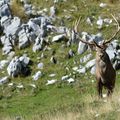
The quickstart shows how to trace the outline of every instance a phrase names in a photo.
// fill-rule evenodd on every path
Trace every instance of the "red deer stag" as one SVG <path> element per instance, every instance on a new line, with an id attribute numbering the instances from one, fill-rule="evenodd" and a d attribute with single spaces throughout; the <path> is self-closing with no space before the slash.
<path id="1" fill-rule="evenodd" d="M 81 36 L 78 36 L 81 42 L 88 44 L 90 46 L 94 46 L 96 49 L 96 72 L 95 74 L 97 82 L 97 90 L 100 98 L 101 97 L 102 99 L 102 90 L 104 86 L 107 90 L 107 96 L 110 96 L 112 93 L 115 86 L 116 72 L 113 67 L 109 57 L 107 53 L 106 54 L 106 49 L 108 45 L 118 33 L 120 31 L 120 27 L 118 22 L 116 18 L 112 15 L 113 18 L 116 22 L 118 27 L 116 28 L 118 28 L 116 32 L 114 33 L 110 39 L 106 40 L 102 43 L 100 45 L 98 44 L 93 40 L 93 42 L 91 43 L 87 41 L 81 40 L 83 39 L 79 37 Z M 79 26 L 77 26 L 74 28 L 77 30 L 76 28 Z M 78 25 L 78 23 L 76 24 Z"/>

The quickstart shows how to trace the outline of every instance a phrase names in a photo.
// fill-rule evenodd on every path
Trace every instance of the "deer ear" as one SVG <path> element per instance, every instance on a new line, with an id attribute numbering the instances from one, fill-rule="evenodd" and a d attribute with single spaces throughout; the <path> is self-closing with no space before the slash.
<path id="1" fill-rule="evenodd" d="M 92 51 L 97 51 L 97 47 L 94 45 L 90 46 L 89 46 Z"/>

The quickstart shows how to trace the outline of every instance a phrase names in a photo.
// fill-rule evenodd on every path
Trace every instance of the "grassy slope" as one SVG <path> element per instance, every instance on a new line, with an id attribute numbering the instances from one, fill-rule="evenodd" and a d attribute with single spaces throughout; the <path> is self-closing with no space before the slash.
<path id="1" fill-rule="evenodd" d="M 33 61 L 32 72 L 31 76 L 24 78 L 20 77 L 10 80 L 17 84 L 22 82 L 26 89 L 21 90 L 7 87 L 7 85 L 1 86 L 0 89 L 1 93 L 0 94 L 0 113 L 1 119 L 6 119 L 4 118 L 10 119 L 9 116 L 13 118 L 16 116 L 22 116 L 26 118 L 26 120 L 31 119 L 36 119 L 34 120 L 41 119 L 47 115 L 47 119 L 52 119 L 50 120 L 57 119 L 66 120 L 70 118 L 71 120 L 76 119 L 76 117 L 80 117 L 82 120 L 87 119 L 96 119 L 95 116 L 98 112 L 100 115 L 97 119 L 107 119 L 111 120 L 118 119 L 120 103 L 119 98 L 120 97 L 119 88 L 120 82 L 119 73 L 117 76 L 117 81 L 114 95 L 112 100 L 105 104 L 102 100 L 97 100 L 97 96 L 95 87 L 95 83 L 92 83 L 92 80 L 94 80 L 94 76 L 89 75 L 89 72 L 84 75 L 76 74 L 75 77 L 76 82 L 70 85 L 66 83 L 60 82 L 61 76 L 65 75 L 65 73 L 70 74 L 65 70 L 65 66 L 69 66 L 71 68 L 79 65 L 79 61 L 81 56 L 77 55 L 71 59 L 65 59 L 65 55 L 67 55 L 67 51 L 71 48 L 61 48 L 61 43 L 56 43 L 50 46 L 51 48 L 56 50 L 56 55 L 58 60 L 61 64 L 54 65 L 51 63 L 49 63 L 51 51 L 44 51 L 44 53 L 47 57 L 40 60 L 35 59 L 40 56 L 42 52 L 34 53 L 32 52 L 31 48 L 27 48 L 24 50 L 18 51 L 16 48 L 16 55 L 22 55 L 25 50 Z M 85 24 L 85 20 L 88 16 L 95 15 L 96 17 L 100 15 L 105 16 L 105 17 L 110 16 L 109 11 L 113 11 L 111 12 L 114 13 L 120 12 L 119 7 L 119 1 L 113 5 L 108 3 L 109 5 L 106 9 L 102 9 L 98 7 L 99 3 L 94 0 L 84 0 L 85 4 L 82 2 L 83 0 L 68 0 L 67 4 L 61 2 L 57 5 L 58 11 L 58 16 L 64 19 L 64 15 L 73 15 L 73 20 L 64 22 L 70 27 L 75 20 L 80 16 L 82 16 L 82 19 L 79 28 L 80 31 L 86 31 L 94 34 L 99 32 L 96 27 L 89 27 Z M 44 74 L 42 78 L 35 82 L 32 81 L 32 75 L 38 70 L 36 64 L 36 63 L 43 62 L 45 65 L 42 71 Z M 52 4 L 52 0 L 48 0 L 46 4 L 45 0 L 31 0 L 31 2 L 41 8 L 49 8 Z M 54 78 L 58 80 L 57 84 L 50 86 L 45 86 L 46 80 L 51 79 L 48 75 L 52 73 L 56 73 L 57 74 Z M 107 39 L 115 29 L 111 25 L 111 27 L 103 29 L 102 32 Z M 78 7 L 78 12 L 63 12 L 63 8 L 69 11 L 71 8 L 72 10 L 74 5 Z M 30 83 L 33 83 L 37 85 L 37 89 L 34 89 L 29 86 Z M 77 51 L 77 46 L 70 46 L 73 50 Z M 73 60 L 78 61 L 77 65 L 73 65 Z M 72 113 L 75 117 L 73 119 L 70 117 Z M 4 76 L 4 73 L 0 73 L 0 76 Z M 2 60 L 5 56 L 0 56 Z M 84 6 L 86 3 L 87 7 Z M 107 0 L 103 0 L 107 2 Z M 65 114 L 61 114 L 64 112 Z"/>

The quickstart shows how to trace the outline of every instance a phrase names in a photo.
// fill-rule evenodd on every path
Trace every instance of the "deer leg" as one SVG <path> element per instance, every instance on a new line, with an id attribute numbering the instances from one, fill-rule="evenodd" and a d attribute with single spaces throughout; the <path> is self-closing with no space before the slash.
<path id="1" fill-rule="evenodd" d="M 108 90 L 107 95 L 108 97 L 112 95 L 113 91 L 113 87 L 109 87 Z"/>
<path id="2" fill-rule="evenodd" d="M 97 85 L 98 94 L 101 99 L 102 97 L 102 90 L 103 86 L 100 80 Z"/>

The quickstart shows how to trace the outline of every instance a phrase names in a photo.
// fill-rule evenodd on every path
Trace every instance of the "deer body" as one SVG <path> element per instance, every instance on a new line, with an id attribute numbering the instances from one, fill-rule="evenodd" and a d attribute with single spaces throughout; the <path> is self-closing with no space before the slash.
<path id="1" fill-rule="evenodd" d="M 97 48 L 92 50 L 96 50 L 96 72 L 95 74 L 97 82 L 97 88 L 99 96 L 102 97 L 102 90 L 104 86 L 106 88 L 108 92 L 107 93 L 108 96 L 111 95 L 115 86 L 116 73 L 113 67 L 109 57 L 107 53 L 106 54 L 106 49 L 111 41 L 115 38 L 115 37 L 120 31 L 120 27 L 119 23 L 115 17 L 115 16 L 111 14 L 113 18 L 117 24 L 117 31 L 107 40 L 103 40 L 103 41 L 100 45 L 93 40 L 92 42 L 87 41 L 83 40 L 79 35 L 79 40 L 84 43 L 88 45 L 94 47 L 92 48 Z M 77 34 L 77 28 L 79 24 L 80 20 L 80 19 L 79 17 L 78 21 L 75 22 L 75 26 L 74 29 L 76 32 Z"/>
<path id="2" fill-rule="evenodd" d="M 97 88 L 99 96 L 102 97 L 102 90 L 104 86 L 108 91 L 107 94 L 109 96 L 113 91 L 115 85 L 116 73 L 112 65 L 108 55 L 105 50 L 103 50 L 99 48 L 97 48 L 96 57 L 96 74 L 95 74 L 97 82 Z"/>

